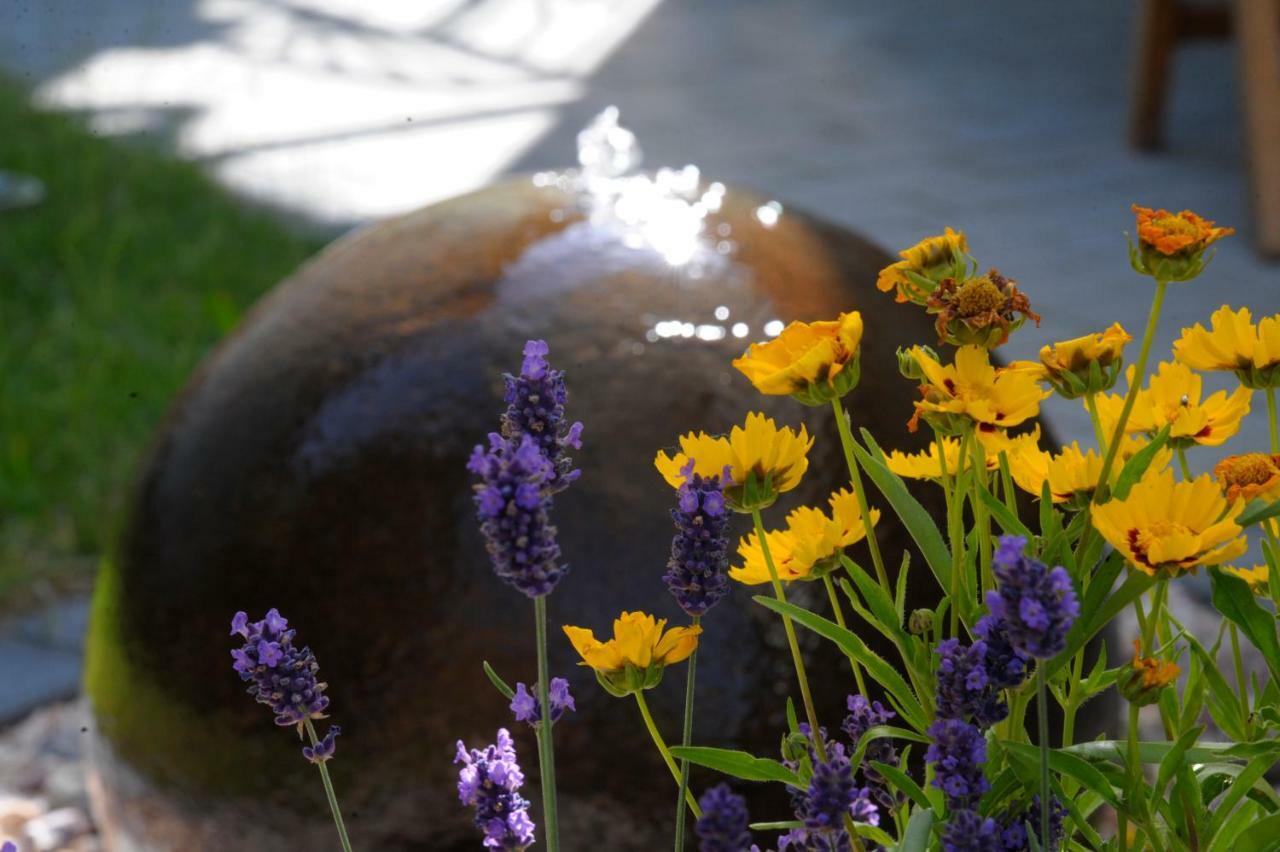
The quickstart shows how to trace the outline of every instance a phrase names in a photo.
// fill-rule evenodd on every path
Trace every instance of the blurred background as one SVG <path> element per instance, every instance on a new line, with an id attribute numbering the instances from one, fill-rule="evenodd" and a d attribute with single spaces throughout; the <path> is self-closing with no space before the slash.
<path id="1" fill-rule="evenodd" d="M 1224 304 L 1280 309 L 1280 269 L 1270 260 L 1257 169 L 1250 169 L 1249 62 L 1235 38 L 1180 40 L 1162 68 L 1144 43 L 1144 7 L 1112 0 L 1048 3 L 679 2 L 675 0 L 167 0 L 7 0 L 0 8 L 0 764 L 0 836 L 25 831 L 33 848 L 95 848 L 77 773 L 79 718 L 80 650 L 94 570 L 111 541 L 147 440 L 196 363 L 268 289 L 333 238 L 351 229 L 485 186 L 503 177 L 573 165 L 576 134 L 605 107 L 616 104 L 652 167 L 697 164 L 704 178 L 739 185 L 834 221 L 893 251 L 950 225 L 966 230 L 975 256 L 1018 280 L 1056 340 L 1119 321 L 1137 335 L 1145 318 L 1151 287 L 1127 268 L 1123 231 L 1131 228 L 1130 202 L 1197 211 L 1235 229 L 1202 281 L 1183 286 L 1167 306 L 1155 354 L 1165 358 L 1176 331 Z M 1152 99 L 1134 88 L 1135 73 L 1154 67 L 1166 93 L 1158 137 L 1133 130 L 1131 114 Z M 1049 425 L 1066 442 L 1089 435 L 1084 410 L 1059 401 L 1047 408 Z M 1237 443 L 1261 448 L 1266 435 L 1259 400 Z M 1027 358 L 1048 338 L 1032 330 L 1014 337 L 1006 355 Z M 1206 470 L 1220 456 L 1202 451 L 1192 464 Z"/>

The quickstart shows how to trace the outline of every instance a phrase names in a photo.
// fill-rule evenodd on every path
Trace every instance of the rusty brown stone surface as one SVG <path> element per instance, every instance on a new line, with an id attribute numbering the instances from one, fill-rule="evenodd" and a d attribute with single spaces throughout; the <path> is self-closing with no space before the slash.
<path id="1" fill-rule="evenodd" d="M 504 371 L 518 369 L 524 339 L 546 338 L 554 365 L 568 370 L 571 417 L 585 422 L 581 480 L 556 500 L 555 519 L 571 573 L 550 599 L 552 670 L 570 678 L 580 710 L 556 728 L 564 848 L 653 849 L 668 843 L 675 793 L 630 701 L 609 698 L 575 659 L 557 626 L 567 622 L 603 630 L 624 607 L 680 618 L 660 579 L 669 552 L 671 492 L 652 468 L 653 453 L 689 429 L 723 430 L 759 408 L 817 435 L 806 482 L 765 518 L 778 525 L 791 504 L 819 500 L 848 481 L 831 412 L 758 395 L 729 364 L 745 340 L 645 339 L 657 320 L 709 323 L 722 304 L 758 338 L 764 321 L 827 318 L 857 308 L 867 320 L 861 386 L 846 400 L 857 427 L 868 426 L 886 447 L 920 447 L 925 437 L 905 432 L 915 389 L 897 374 L 894 347 L 934 340 L 928 317 L 874 290 L 886 254 L 852 233 L 790 208 L 768 229 L 753 214 L 765 198 L 732 186 L 705 229 L 727 228 L 735 253 L 699 278 L 580 219 L 572 195 L 518 179 L 372 227 L 338 241 L 270 294 L 197 371 L 170 411 L 143 466 L 122 545 L 100 581 L 90 645 L 88 686 L 97 720 L 92 788 L 105 835 L 146 848 L 329 848 L 331 830 L 315 771 L 302 760 L 291 732 L 275 729 L 229 668 L 227 622 L 234 611 L 280 607 L 315 652 L 331 688 L 333 720 L 344 728 L 332 769 L 358 849 L 474 849 L 477 835 L 456 800 L 453 742 L 481 745 L 505 724 L 516 732 L 537 823 L 537 760 L 531 731 L 515 729 L 505 702 L 484 679 L 480 664 L 487 659 L 509 682 L 534 680 L 532 606 L 493 576 L 474 519 L 466 457 L 497 423 Z M 695 742 L 775 755 L 794 678 L 777 621 L 739 588 L 704 620 Z M 852 678 L 828 647 L 805 635 L 824 724 L 837 729 Z M 659 724 L 677 740 L 684 671 L 671 670 L 652 701 Z M 908 539 L 886 516 L 879 535 L 894 566 Z M 754 791 L 758 819 L 786 819 L 783 802 Z M 793 595 L 826 611 L 819 590 L 800 584 Z M 915 588 L 934 595 L 927 571 L 917 559 Z M 936 517 L 943 516 L 937 493 L 922 491 Z"/>

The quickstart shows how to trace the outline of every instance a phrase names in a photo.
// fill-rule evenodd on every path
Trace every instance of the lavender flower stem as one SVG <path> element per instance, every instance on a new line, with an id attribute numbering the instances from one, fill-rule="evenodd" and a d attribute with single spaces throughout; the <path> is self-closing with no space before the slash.
<path id="1" fill-rule="evenodd" d="M 972 480 L 972 507 L 979 538 L 979 553 L 980 575 L 978 579 L 978 588 L 981 593 L 996 587 L 991 565 L 991 541 L 989 516 L 987 506 L 981 498 L 981 491 L 986 488 L 986 468 L 985 451 L 977 435 L 976 429 L 970 431 L 972 466 L 974 474 Z"/>
<path id="2" fill-rule="evenodd" d="M 1280 427 L 1278 423 L 1276 392 L 1275 387 L 1268 387 L 1265 392 L 1268 410 L 1269 434 L 1269 444 L 1271 453 L 1280 455 Z"/>
<path id="3" fill-rule="evenodd" d="M 344 852 L 353 852 L 347 833 L 330 776 L 327 769 L 327 761 L 321 760 L 316 762 L 319 771 L 329 804 Z M 320 742 L 311 719 L 305 719 L 304 724 L 313 748 L 319 745 Z"/>
<path id="4" fill-rule="evenodd" d="M 793 659 L 811 733 L 819 756 L 825 761 L 827 756 L 825 744 L 812 698 L 805 667 L 791 619 L 788 615 L 782 613 L 782 621 Z M 776 599 L 780 602 L 786 603 L 786 595 L 776 570 L 768 544 L 768 540 L 759 509 L 752 509 L 752 516 L 756 534 L 760 544 L 763 557 L 770 576 Z"/>
<path id="5" fill-rule="evenodd" d="M 534 597 L 535 625 L 538 672 L 538 698 L 542 709 L 539 732 L 537 739 L 544 818 L 544 835 L 548 852 L 558 852 L 559 846 L 557 804 L 551 706 L 549 698 L 549 671 L 547 650 L 546 605 L 546 596 Z"/>
<path id="6" fill-rule="evenodd" d="M 871 522 L 865 489 L 858 466 L 852 451 L 854 441 L 851 431 L 848 416 L 838 397 L 830 400 L 836 421 L 846 462 L 850 472 L 850 477 L 866 531 L 866 538 L 879 581 L 892 598 L 893 590 L 889 582 L 881 553 L 879 548 L 876 530 Z"/>
<path id="7" fill-rule="evenodd" d="M 642 691 L 635 691 L 634 695 L 647 729 L 654 743 L 671 773 L 677 784 L 680 783 L 681 774 L 652 717 Z M 692 793 L 686 789 L 684 798 L 696 820 L 703 816 L 701 810 Z"/>
<path id="8" fill-rule="evenodd" d="M 1048 804 L 1052 802 L 1049 762 L 1049 729 L 1047 700 L 1048 694 L 1044 660 L 1037 667 L 1037 697 L 1039 732 L 1041 788 L 1040 827 L 1040 848 L 1046 852 L 1055 852 L 1050 846 L 1052 840 L 1050 833 L 1050 815 L 1053 808 Z"/>
<path id="9" fill-rule="evenodd" d="M 674 849 L 678 852 L 683 852 L 684 846 L 686 815 L 684 800 L 689 794 L 690 763 L 686 758 L 679 763 L 681 768 L 678 792 Z M 681 745 L 689 748 L 691 741 L 696 673 L 696 665 L 698 653 L 696 647 L 688 659 L 682 738 Z M 692 616 L 692 625 L 697 628 L 700 624 L 700 616 Z"/>

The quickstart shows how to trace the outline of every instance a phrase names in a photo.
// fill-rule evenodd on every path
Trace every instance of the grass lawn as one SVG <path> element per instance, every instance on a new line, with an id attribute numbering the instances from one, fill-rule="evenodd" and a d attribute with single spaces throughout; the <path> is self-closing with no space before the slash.
<path id="1" fill-rule="evenodd" d="M 39 590 L 86 582 L 118 525 L 120 511 L 148 436 L 194 365 L 260 295 L 320 247 L 321 240 L 293 231 L 266 213 L 248 208 L 214 185 L 199 169 L 137 146 L 95 138 L 74 118 L 32 110 L 23 89 L 0 79 L 0 168 L 38 176 L 47 186 L 47 199 L 37 207 L 0 212 L 0 609 L 17 606 Z"/>

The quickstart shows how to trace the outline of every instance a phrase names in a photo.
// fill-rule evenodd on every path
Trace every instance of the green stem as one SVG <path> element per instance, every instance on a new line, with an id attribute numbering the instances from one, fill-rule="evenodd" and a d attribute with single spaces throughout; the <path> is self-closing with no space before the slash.
<path id="1" fill-rule="evenodd" d="M 1040 784 L 1041 798 L 1040 817 L 1040 849 L 1053 852 L 1049 845 L 1050 837 L 1049 828 L 1052 797 L 1049 762 L 1050 743 L 1049 736 L 1047 681 L 1045 674 L 1045 661 L 1041 661 L 1037 668 L 1037 693 L 1040 763 Z"/>
<path id="2" fill-rule="evenodd" d="M 1136 703 L 1130 702 L 1128 716 L 1128 759 L 1130 775 L 1130 788 L 1126 803 L 1129 809 L 1134 809 L 1134 802 L 1129 800 L 1136 798 L 1143 788 L 1141 781 L 1142 771 L 1138 747 L 1139 707 Z M 1127 831 L 1122 837 L 1122 844 L 1127 842 Z"/>
<path id="3" fill-rule="evenodd" d="M 1189 482 L 1192 478 L 1184 447 L 1178 446 L 1176 451 L 1181 473 L 1184 481 Z"/>
<path id="4" fill-rule="evenodd" d="M 688 661 L 682 736 L 681 745 L 687 748 L 691 745 L 697 657 L 698 653 L 696 646 Z M 688 760 L 681 760 L 680 766 L 679 793 L 678 791 L 675 837 L 675 852 L 683 852 L 686 820 L 685 798 L 689 795 L 689 783 L 690 765 Z M 700 616 L 693 616 L 692 624 L 696 629 L 700 624 Z"/>
<path id="5" fill-rule="evenodd" d="M 1006 506 L 1015 518 L 1019 516 L 1019 512 L 1017 504 L 1017 494 L 1011 474 L 1007 451 L 1002 450 L 999 457 L 1000 472 L 1003 494 Z"/>
<path id="6" fill-rule="evenodd" d="M 979 538 L 979 556 L 980 575 L 978 579 L 978 586 L 983 593 L 996 587 L 992 570 L 992 555 L 989 514 L 986 504 L 981 498 L 981 493 L 986 487 L 986 469 L 985 450 L 977 435 L 976 430 L 971 430 L 970 435 L 971 447 L 970 454 L 973 461 L 972 496 L 974 518 Z"/>
<path id="7" fill-rule="evenodd" d="M 830 573 L 826 573 L 822 578 L 829 597 L 837 623 L 842 628 L 847 628 L 841 605 Z M 852 656 L 848 657 L 859 694 L 866 696 L 867 694 L 860 666 L 857 660 Z"/>
<path id="8" fill-rule="evenodd" d="M 1278 426 L 1276 391 L 1275 387 L 1268 387 L 1265 392 L 1267 401 L 1269 420 L 1269 430 L 1270 450 L 1271 454 L 1280 454 L 1280 426 Z"/>
<path id="9" fill-rule="evenodd" d="M 892 596 L 893 592 L 889 582 L 879 546 L 876 532 L 871 520 L 865 489 L 858 465 L 853 453 L 854 442 L 848 417 L 838 398 L 830 400 L 835 417 L 843 450 L 866 533 L 866 538 L 878 579 L 885 590 Z"/>
<path id="10" fill-rule="evenodd" d="M 1227 621 L 1229 631 L 1234 665 L 1236 673 L 1237 687 L 1241 701 L 1245 703 L 1245 721 L 1246 731 L 1250 733 L 1251 725 L 1250 719 L 1252 715 L 1250 698 L 1248 693 L 1247 678 L 1244 668 L 1236 623 Z"/>
<path id="11" fill-rule="evenodd" d="M 961 491 L 960 484 L 966 461 L 967 440 L 962 437 L 958 440 L 957 468 L 949 495 L 948 510 L 949 532 L 952 554 L 952 563 L 950 617 L 951 636 L 959 639 L 959 602 L 961 598 L 962 577 L 965 561 L 965 543 L 963 527 L 963 516 L 964 496 Z M 941 443 L 938 448 L 942 453 Z"/>
<path id="12" fill-rule="evenodd" d="M 558 821 L 554 753 L 549 695 L 549 673 L 547 643 L 547 616 L 545 595 L 534 599 L 538 678 L 538 698 L 541 709 L 540 731 L 537 738 L 543 806 L 545 840 L 548 852 L 556 852 L 559 848 Z"/>
<path id="13" fill-rule="evenodd" d="M 318 767 L 326 795 L 344 852 L 351 852 L 352 849 L 327 767 L 326 761 L 320 761 L 315 764 Z M 320 741 L 311 720 L 307 719 L 304 724 L 313 748 L 318 745 Z"/>
<path id="14" fill-rule="evenodd" d="M 1099 453 L 1106 453 L 1108 446 L 1102 426 L 1100 416 L 1098 412 L 1095 393 L 1089 393 L 1085 395 L 1086 407 L 1090 416 L 1096 441 L 1098 445 Z"/>
<path id="15" fill-rule="evenodd" d="M 791 618 L 783 613 L 782 620 L 795 667 L 807 718 L 809 722 L 816 749 L 825 762 L 826 757 L 825 744 L 812 698 L 805 667 Z M 762 554 L 770 576 L 776 599 L 780 602 L 786 603 L 786 597 L 769 549 L 767 538 L 759 509 L 752 509 L 752 516 L 756 534 L 760 543 Z"/>
<path id="16" fill-rule="evenodd" d="M 1134 372 L 1133 379 L 1130 383 L 1121 412 L 1106 450 L 1106 454 L 1098 481 L 1100 485 L 1094 495 L 1102 492 L 1102 486 L 1110 483 L 1109 476 L 1124 435 L 1124 431 L 1133 408 L 1140 388 L 1144 382 L 1149 354 L 1158 324 L 1167 286 L 1166 282 L 1157 280 L 1155 293 L 1152 301 L 1147 324 Z"/>
<path id="17" fill-rule="evenodd" d="M 644 721 L 653 741 L 678 786 L 681 780 L 681 774 L 652 717 L 642 691 L 633 693 Z M 686 789 L 684 798 L 696 820 L 702 816 L 700 809 L 691 792 Z"/>

